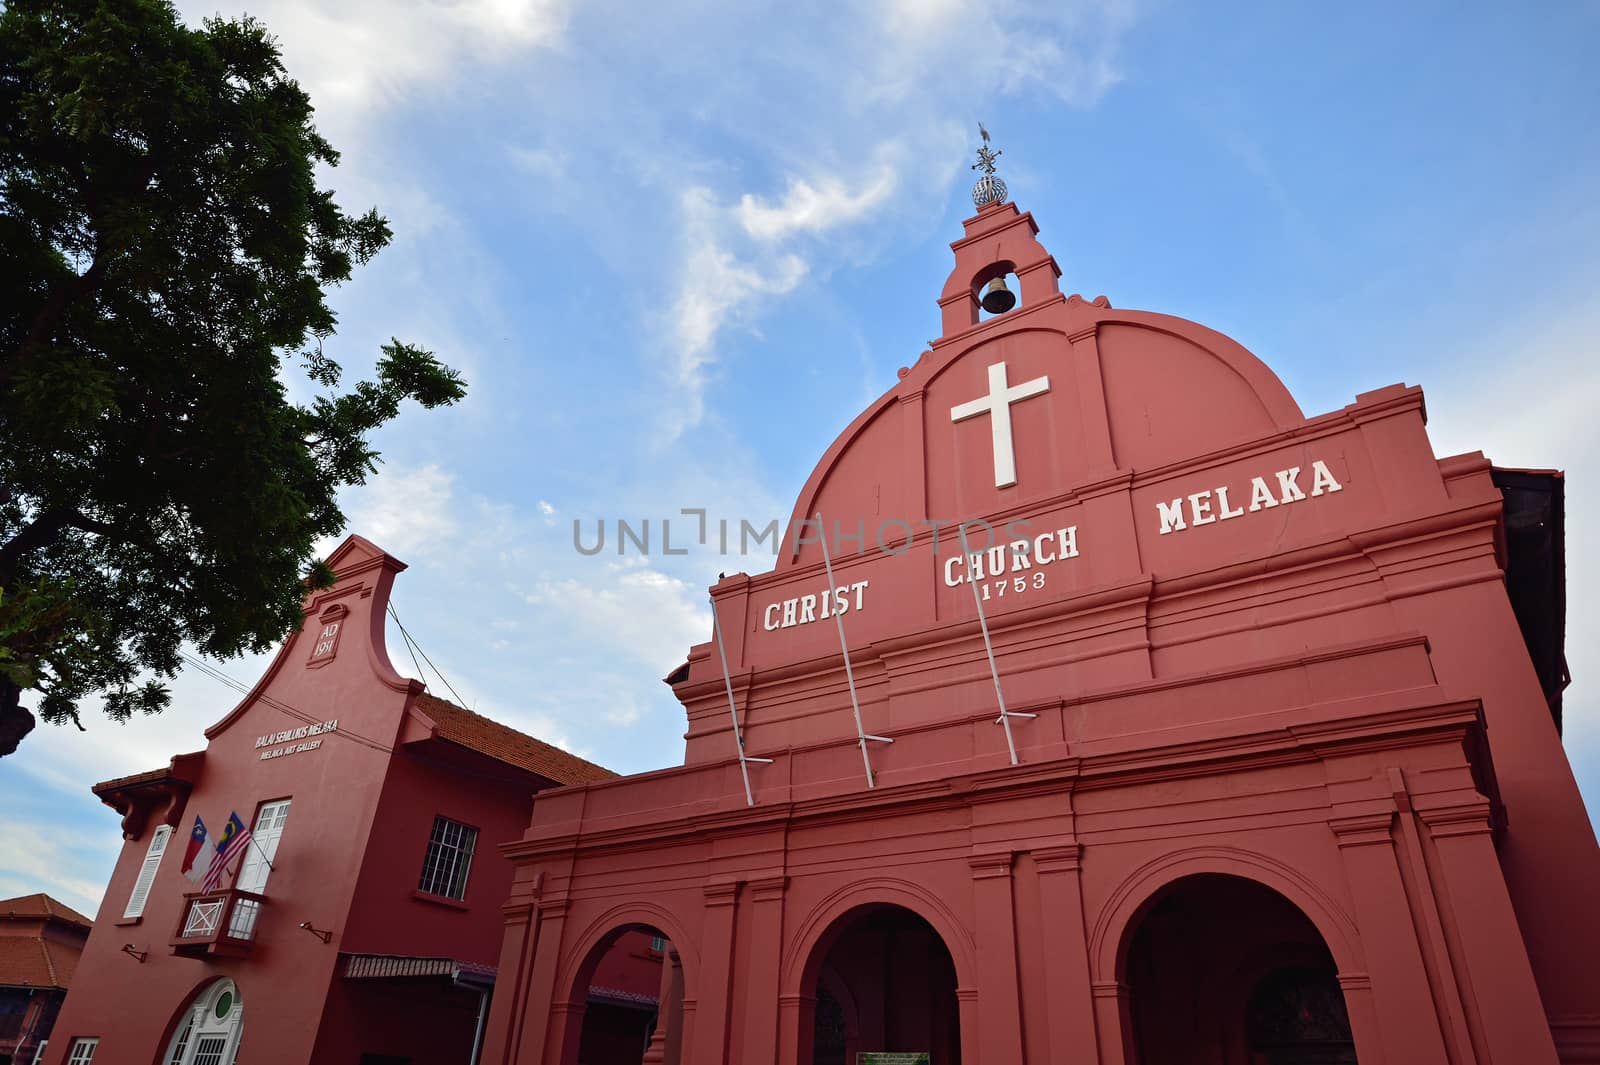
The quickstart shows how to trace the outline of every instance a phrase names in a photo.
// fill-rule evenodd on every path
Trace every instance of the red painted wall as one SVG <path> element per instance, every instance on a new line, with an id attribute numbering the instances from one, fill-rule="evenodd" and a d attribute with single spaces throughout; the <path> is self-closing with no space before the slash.
<path id="1" fill-rule="evenodd" d="M 340 952 L 443 957 L 489 966 L 496 961 L 511 867 L 497 848 L 526 826 L 533 791 L 549 782 L 433 738 L 409 706 L 422 685 L 399 677 L 388 663 L 383 638 L 384 608 L 401 563 L 354 536 L 332 557 L 339 583 L 307 600 L 307 624 L 285 646 L 251 695 L 208 732 L 208 744 L 188 798 L 152 811 L 124 847 L 45 1061 L 61 1062 L 74 1036 L 100 1036 L 96 1065 L 147 1065 L 164 1049 L 175 1019 L 196 990 L 221 975 L 237 981 L 246 1029 L 239 1060 L 255 1062 L 351 1061 L 362 1050 L 412 1046 L 421 1061 L 466 1061 L 479 999 L 474 991 L 450 991 L 447 980 L 348 983 L 338 972 Z M 197 890 L 179 871 L 190 826 L 198 813 L 216 838 L 231 810 L 250 824 L 261 801 L 292 799 L 251 954 L 243 959 L 175 957 L 168 946 L 177 928 L 184 892 Z M 480 828 L 464 904 L 424 901 L 415 897 L 435 813 Z M 164 820 L 176 826 L 141 919 L 120 920 L 155 827 Z M 258 737 L 336 718 L 338 726 L 315 748 L 264 760 Z M 345 607 L 334 653 L 317 655 L 331 607 Z M 298 927 L 303 921 L 334 933 L 330 944 Z M 149 954 L 142 964 L 120 950 L 126 942 Z"/>
<path id="2" fill-rule="evenodd" d="M 864 906 L 899 905 L 925 918 L 949 948 L 957 974 L 963 1061 L 1135 1061 L 1136 1016 L 1160 1004 L 1131 1000 L 1127 952 L 1148 901 L 1184 876 L 1226 873 L 1276 893 L 1316 931 L 1334 961 L 1363 1062 L 1600 1061 L 1600 986 L 1588 976 L 1600 939 L 1587 899 L 1600 887 L 1600 853 L 1504 590 L 1500 498 L 1483 455 L 1434 456 L 1419 388 L 1396 385 L 1361 394 L 1345 408 L 1307 418 L 1267 366 L 1230 339 L 1189 321 L 1062 294 L 1032 219 L 1005 203 L 968 219 L 940 305 L 944 333 L 832 444 L 799 495 L 781 556 L 771 573 L 727 576 L 712 589 L 748 753 L 774 760 L 749 766 L 756 804 L 747 807 L 718 648 L 697 644 L 673 684 L 689 719 L 684 767 L 544 795 L 520 844 L 501 963 L 523 990 L 495 1001 L 487 1062 L 571 1062 L 584 959 L 620 924 L 649 923 L 670 934 L 684 956 L 684 1061 L 807 1062 L 818 947 Z M 979 517 L 1046 552 L 985 577 L 987 621 L 1008 707 L 1018 756 L 1010 758 L 975 604 L 950 522 Z M 960 407 L 988 394 L 1001 365 L 1006 386 L 1041 385 L 1009 405 L 1016 483 L 998 485 L 994 415 L 956 420 Z M 974 289 L 1003 265 L 1020 278 L 1021 307 L 979 323 Z M 863 725 L 875 786 L 867 781 L 837 629 L 823 602 L 840 603 Z M 837 600 L 806 519 L 818 513 L 854 541 L 832 544 Z"/>

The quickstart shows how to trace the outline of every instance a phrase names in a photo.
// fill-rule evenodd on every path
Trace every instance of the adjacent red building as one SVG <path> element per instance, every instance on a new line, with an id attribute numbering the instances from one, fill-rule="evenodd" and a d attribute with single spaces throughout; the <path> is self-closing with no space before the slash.
<path id="1" fill-rule="evenodd" d="M 37 893 L 0 901 L 0 1065 L 30 1065 L 48 1039 L 92 924 L 88 918 L 45 894 Z"/>
<path id="2" fill-rule="evenodd" d="M 711 589 L 718 628 L 668 680 L 688 715 L 682 767 L 545 793 L 508 855 L 515 864 L 484 1061 L 493 1065 L 585 1062 L 599 1030 L 589 989 L 621 936 L 650 934 L 671 942 L 658 1032 L 641 1060 L 720 1065 L 899 1062 L 1120 1065 L 1546 1065 L 1600 1062 L 1599 851 L 1561 744 L 1561 476 L 1496 469 L 1482 454 L 1434 455 L 1420 388 L 1391 384 L 1330 412 L 1307 417 L 1269 367 L 1234 341 L 1194 322 L 1059 292 L 1057 265 L 993 177 L 986 177 L 941 297 L 942 333 L 827 450 L 800 494 L 774 571 L 726 576 Z M 993 281 L 1021 288 L 1014 310 Z"/>
<path id="3" fill-rule="evenodd" d="M 307 598 L 305 623 L 238 707 L 207 731 L 206 750 L 174 757 L 168 767 L 95 786 L 96 793 L 121 815 L 125 846 L 43 1060 L 50 1065 L 285 1065 L 303 1063 L 350 1065 L 466 1065 L 475 1060 L 504 924 L 502 910 L 513 870 L 498 848 L 525 830 L 535 794 L 551 787 L 612 779 L 607 770 L 433 696 L 392 669 L 384 648 L 384 617 L 392 583 L 404 565 L 355 535 L 329 558 L 338 583 Z M 197 816 L 211 837 L 194 864 L 203 872 L 232 813 L 253 828 L 253 837 L 215 891 L 204 891 L 181 871 Z"/>

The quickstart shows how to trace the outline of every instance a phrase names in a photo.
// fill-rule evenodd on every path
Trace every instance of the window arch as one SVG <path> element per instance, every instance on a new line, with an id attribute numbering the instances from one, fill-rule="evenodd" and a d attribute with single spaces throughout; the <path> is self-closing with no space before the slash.
<path id="1" fill-rule="evenodd" d="M 243 1003 L 238 988 L 232 980 L 224 978 L 216 981 L 201 989 L 185 1008 L 175 1027 L 174 1034 L 161 1061 L 161 1065 L 232 1065 L 237 1055 L 242 1032 Z"/>

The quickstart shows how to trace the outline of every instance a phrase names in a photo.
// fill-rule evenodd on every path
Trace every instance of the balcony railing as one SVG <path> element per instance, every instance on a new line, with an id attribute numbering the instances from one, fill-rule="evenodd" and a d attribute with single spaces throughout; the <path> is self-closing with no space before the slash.
<path id="1" fill-rule="evenodd" d="M 187 893 L 177 932 L 171 943 L 174 954 L 196 957 L 211 955 L 244 956 L 250 954 L 261 909 L 266 901 L 265 896 L 235 889 L 225 889 L 208 893 Z"/>

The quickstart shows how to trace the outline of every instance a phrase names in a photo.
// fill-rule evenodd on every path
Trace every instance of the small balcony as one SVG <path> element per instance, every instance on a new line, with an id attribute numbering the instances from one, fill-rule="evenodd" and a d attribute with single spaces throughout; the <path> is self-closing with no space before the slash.
<path id="1" fill-rule="evenodd" d="M 265 896 L 235 889 L 224 889 L 207 893 L 192 893 L 184 895 L 185 901 L 176 935 L 171 942 L 174 955 L 193 957 L 219 956 L 242 957 L 250 954 L 261 909 L 266 901 Z"/>

